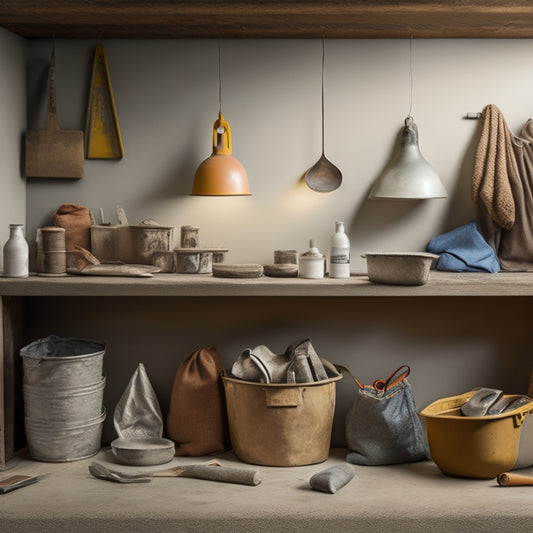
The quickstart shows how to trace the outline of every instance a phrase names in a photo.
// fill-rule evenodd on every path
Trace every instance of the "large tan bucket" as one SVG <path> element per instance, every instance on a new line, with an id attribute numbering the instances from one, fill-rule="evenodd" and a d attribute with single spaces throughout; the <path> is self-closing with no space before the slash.
<path id="1" fill-rule="evenodd" d="M 254 464 L 272 466 L 299 466 L 323 462 L 328 458 L 329 452 L 336 397 L 336 381 L 343 377 L 339 376 L 318 382 L 290 384 L 268 384 L 245 381 L 223 375 L 231 440 L 234 451 L 241 460 Z"/>

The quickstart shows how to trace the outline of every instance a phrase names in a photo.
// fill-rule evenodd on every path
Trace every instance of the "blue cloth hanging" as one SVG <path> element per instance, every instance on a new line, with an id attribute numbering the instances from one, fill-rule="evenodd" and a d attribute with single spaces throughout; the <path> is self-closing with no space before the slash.
<path id="1" fill-rule="evenodd" d="M 444 234 L 434 237 L 427 246 L 427 251 L 439 255 L 436 269 L 443 271 L 466 272 L 484 272 L 495 273 L 500 271 L 500 263 L 495 252 L 482 235 L 479 225 L 474 221 Z"/>

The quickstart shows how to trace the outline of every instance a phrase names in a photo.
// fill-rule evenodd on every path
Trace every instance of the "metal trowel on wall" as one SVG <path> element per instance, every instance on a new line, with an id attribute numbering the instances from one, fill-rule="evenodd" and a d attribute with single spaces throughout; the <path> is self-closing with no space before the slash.
<path id="1" fill-rule="evenodd" d="M 55 54 L 52 53 L 49 66 L 48 89 L 48 105 L 47 128 L 35 131 L 26 131 L 25 177 L 60 178 L 82 178 L 84 171 L 83 131 L 74 131 L 61 130 L 58 124 L 56 110 L 55 63 Z"/>
<path id="2" fill-rule="evenodd" d="M 99 45 L 96 49 L 94 58 L 90 91 L 85 130 L 85 155 L 87 159 L 119 159 L 124 156 L 124 152 L 117 114 L 107 62 L 103 46 Z"/>

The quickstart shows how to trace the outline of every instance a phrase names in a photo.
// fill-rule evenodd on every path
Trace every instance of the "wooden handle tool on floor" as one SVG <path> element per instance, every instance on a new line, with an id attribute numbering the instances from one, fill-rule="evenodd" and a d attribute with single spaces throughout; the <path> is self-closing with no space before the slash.
<path id="1" fill-rule="evenodd" d="M 197 464 L 180 466 L 164 470 L 151 473 L 151 477 L 186 477 L 231 483 L 235 483 L 255 486 L 261 483 L 261 478 L 258 472 L 254 470 L 225 466 L 220 465 L 216 460 L 205 464 Z"/>
<path id="2" fill-rule="evenodd" d="M 528 476 L 523 474 L 519 474 L 511 472 L 506 472 L 498 475 L 497 479 L 500 486 L 524 486 L 533 485 L 533 476 Z"/>
<path id="3" fill-rule="evenodd" d="M 261 478 L 259 472 L 246 468 L 223 466 L 216 460 L 212 460 L 207 463 L 178 466 L 163 470 L 126 473 L 111 469 L 97 462 L 93 461 L 89 467 L 89 471 L 93 476 L 111 481 L 122 483 L 150 482 L 150 478 L 157 477 L 184 477 L 256 486 L 261 483 Z"/>

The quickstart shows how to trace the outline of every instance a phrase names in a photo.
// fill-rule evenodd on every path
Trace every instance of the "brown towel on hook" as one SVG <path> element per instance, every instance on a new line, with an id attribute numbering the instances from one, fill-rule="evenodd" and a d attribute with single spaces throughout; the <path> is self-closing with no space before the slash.
<path id="1" fill-rule="evenodd" d="M 528 120 L 518 136 L 513 135 L 507 125 L 500 110 L 494 104 L 484 107 L 482 132 L 477 151 L 472 183 L 473 198 L 479 204 L 479 221 L 484 237 L 496 251 L 502 271 L 533 271 L 533 120 Z"/>
<path id="2" fill-rule="evenodd" d="M 513 136 L 506 123 L 502 113 L 496 106 L 491 104 L 486 106 L 483 110 L 482 117 L 483 122 L 481 136 L 477 149 L 474 170 L 472 178 L 472 191 L 474 202 L 483 204 L 492 220 L 501 228 L 508 229 L 512 227 L 515 221 L 515 206 L 510 181 L 518 179 L 518 170 L 512 147 Z"/>

